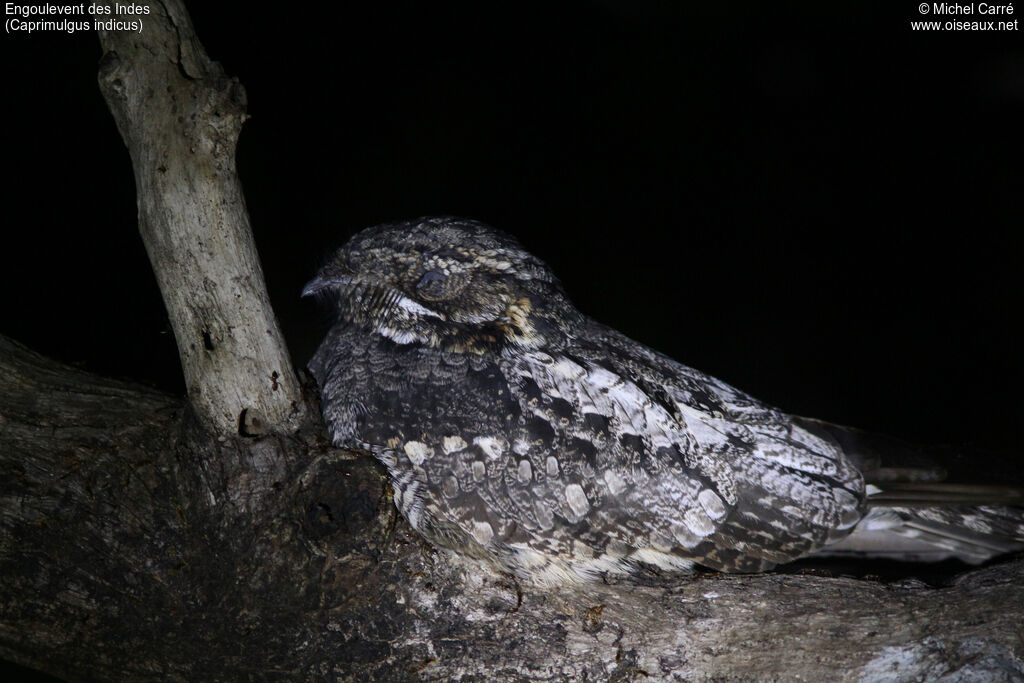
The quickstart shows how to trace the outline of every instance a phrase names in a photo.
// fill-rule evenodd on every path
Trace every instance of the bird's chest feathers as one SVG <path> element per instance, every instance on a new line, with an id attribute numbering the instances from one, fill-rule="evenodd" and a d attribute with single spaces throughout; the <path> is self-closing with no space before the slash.
<path id="1" fill-rule="evenodd" d="M 432 441 L 436 434 L 501 433 L 516 419 L 518 411 L 505 378 L 495 360 L 476 354 L 457 353 L 416 345 L 400 345 L 381 339 L 363 354 L 352 358 L 349 400 L 359 407 L 354 412 L 354 436 L 357 441 L 377 447 L 402 450 L 407 443 Z"/>

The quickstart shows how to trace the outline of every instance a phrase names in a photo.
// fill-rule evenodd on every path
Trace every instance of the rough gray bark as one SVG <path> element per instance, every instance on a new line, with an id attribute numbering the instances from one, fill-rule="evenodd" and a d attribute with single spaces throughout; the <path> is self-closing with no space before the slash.
<path id="1" fill-rule="evenodd" d="M 1019 680 L 1024 674 L 1020 605 L 1024 604 L 1024 559 L 972 572 L 945 588 L 801 575 L 709 576 L 681 582 L 652 579 L 648 585 L 600 585 L 552 594 L 523 587 L 521 605 L 510 580 L 428 548 L 397 516 L 376 463 L 327 448 L 318 426 L 255 438 L 211 439 L 178 399 L 57 365 L 9 341 L 0 340 L 0 469 L 0 655 L 73 680 L 700 680 L 771 679 L 912 680 L 975 676 L 980 680 Z"/>
<path id="2" fill-rule="evenodd" d="M 268 304 L 231 158 L 241 114 L 240 89 L 205 60 L 179 3 L 153 3 L 143 36 L 105 36 L 105 45 L 119 53 L 105 59 L 101 78 L 135 162 L 142 229 L 177 331 L 192 403 L 62 366 L 0 337 L 0 655 L 71 680 L 533 680 L 938 679 L 1014 680 L 1024 677 L 1024 638 L 1019 622 L 1024 596 L 1024 559 L 969 573 L 946 588 L 800 575 L 708 576 L 680 582 L 651 578 L 643 584 L 596 585 L 551 593 L 514 585 L 508 578 L 430 549 L 396 515 L 383 474 L 373 461 L 329 448 L 314 408 L 301 400 Z M 255 406 L 274 428 L 237 433 L 238 410 Z M 174 122 L 140 115 L 151 106 L 175 113 Z"/>
<path id="3" fill-rule="evenodd" d="M 245 115 L 245 92 L 238 80 L 227 77 L 219 64 L 208 59 L 180 0 L 147 3 L 151 12 L 142 16 L 142 32 L 99 31 L 104 54 L 98 81 L 132 158 L 138 199 L 139 227 L 175 333 L 190 401 L 202 424 L 222 435 L 237 433 L 242 428 L 255 434 L 282 427 L 301 406 L 300 391 L 266 289 L 235 165 L 235 148 Z"/>

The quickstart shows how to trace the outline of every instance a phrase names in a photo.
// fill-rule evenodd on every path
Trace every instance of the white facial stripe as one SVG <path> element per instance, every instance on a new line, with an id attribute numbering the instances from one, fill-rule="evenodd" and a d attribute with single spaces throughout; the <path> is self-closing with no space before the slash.
<path id="1" fill-rule="evenodd" d="M 413 315 L 426 316 L 433 317 L 441 320 L 445 319 L 443 315 L 425 307 L 413 300 L 401 294 L 394 302 L 395 306 Z"/>
<path id="2" fill-rule="evenodd" d="M 378 328 L 379 333 L 383 336 L 401 345 L 409 344 L 420 341 L 419 337 L 411 331 L 403 330 L 399 330 L 383 325 Z"/>

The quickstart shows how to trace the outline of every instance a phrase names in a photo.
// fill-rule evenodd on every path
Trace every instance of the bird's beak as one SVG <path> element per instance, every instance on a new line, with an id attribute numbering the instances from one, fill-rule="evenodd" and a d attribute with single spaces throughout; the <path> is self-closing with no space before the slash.
<path id="1" fill-rule="evenodd" d="M 330 289 L 353 284 L 356 282 L 353 278 L 337 275 L 328 275 L 321 273 L 306 284 L 302 292 L 302 297 L 315 295 L 326 289 Z"/>

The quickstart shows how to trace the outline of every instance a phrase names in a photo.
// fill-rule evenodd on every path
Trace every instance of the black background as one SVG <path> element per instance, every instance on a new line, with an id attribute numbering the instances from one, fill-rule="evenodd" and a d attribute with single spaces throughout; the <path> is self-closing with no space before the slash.
<path id="1" fill-rule="evenodd" d="M 210 55 L 244 83 L 251 102 L 237 157 L 272 298 L 295 360 L 303 365 L 319 342 L 327 317 L 298 293 L 328 252 L 362 226 L 430 213 L 476 217 L 514 234 L 552 266 L 582 310 L 685 363 L 698 367 L 787 410 L 928 442 L 974 443 L 1013 451 L 1022 438 L 1020 282 L 1024 48 L 1020 33 L 926 33 L 910 31 L 918 3 L 690 6 L 675 1 L 556 3 L 330 3 L 269 13 L 242 2 L 191 3 L 196 28 Z M 133 178 L 127 153 L 95 84 L 100 49 L 94 34 L 6 35 L 3 332 L 49 355 L 105 373 L 184 391 L 173 339 L 136 227 Z"/>
<path id="2" fill-rule="evenodd" d="M 553 3 L 300 3 L 267 12 L 248 2 L 190 3 L 196 29 L 208 52 L 247 87 L 250 112 L 237 157 L 270 292 L 296 363 L 309 360 L 328 318 L 298 292 L 326 255 L 361 227 L 431 213 L 476 217 L 512 233 L 552 266 L 581 310 L 668 354 L 787 410 L 925 442 L 970 443 L 1006 451 L 1022 462 L 1022 357 L 1018 324 L 1024 305 L 1020 283 L 1024 44 L 1019 33 L 912 32 L 918 2 L 715 5 L 662 1 L 597 0 Z M 182 394 L 183 385 L 173 338 L 137 230 L 130 159 L 95 84 L 100 48 L 93 34 L 5 35 L 3 332 L 52 357 Z"/>

